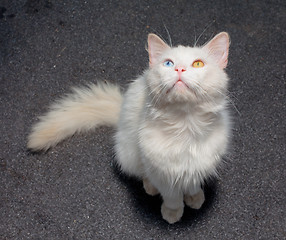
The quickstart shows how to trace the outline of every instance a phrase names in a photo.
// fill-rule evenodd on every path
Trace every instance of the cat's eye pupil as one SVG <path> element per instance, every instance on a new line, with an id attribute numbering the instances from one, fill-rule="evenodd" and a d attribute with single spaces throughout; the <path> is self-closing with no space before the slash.
<path id="1" fill-rule="evenodd" d="M 195 60 L 197 61 L 194 61 L 192 66 L 196 68 L 199 68 L 204 67 L 204 63 L 200 60 Z"/>
<path id="2" fill-rule="evenodd" d="M 170 60 L 166 60 L 163 65 L 167 67 L 171 67 L 175 64 Z"/>

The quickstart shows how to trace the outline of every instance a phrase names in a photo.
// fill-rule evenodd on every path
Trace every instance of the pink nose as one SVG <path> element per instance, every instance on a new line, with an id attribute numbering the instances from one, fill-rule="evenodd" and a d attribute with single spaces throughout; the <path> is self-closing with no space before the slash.
<path id="1" fill-rule="evenodd" d="M 180 67 L 176 67 L 175 70 L 176 71 L 180 74 L 181 73 L 187 70 L 183 67 L 179 66 Z"/>

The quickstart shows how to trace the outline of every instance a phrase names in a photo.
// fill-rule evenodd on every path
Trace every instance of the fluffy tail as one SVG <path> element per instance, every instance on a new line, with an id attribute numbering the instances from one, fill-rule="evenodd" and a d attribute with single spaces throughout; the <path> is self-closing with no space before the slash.
<path id="1" fill-rule="evenodd" d="M 36 123 L 32 129 L 32 131 L 28 138 L 28 148 L 34 151 L 46 150 L 55 145 L 64 139 L 78 132 L 86 131 L 101 125 L 114 126 L 117 124 L 122 101 L 122 96 L 118 86 L 109 84 L 99 84 L 97 85 L 90 85 L 84 88 L 74 88 L 73 93 L 60 100 L 50 107 L 50 111 L 45 115 L 40 117 L 40 122 Z"/>

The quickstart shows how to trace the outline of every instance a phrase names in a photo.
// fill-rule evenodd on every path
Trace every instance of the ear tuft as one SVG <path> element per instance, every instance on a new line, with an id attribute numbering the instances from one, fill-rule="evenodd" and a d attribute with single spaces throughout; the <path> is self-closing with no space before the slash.
<path id="1" fill-rule="evenodd" d="M 228 60 L 229 46 L 230 42 L 228 33 L 224 32 L 222 32 L 218 34 L 203 47 L 203 49 L 206 49 L 209 53 L 215 60 L 218 64 L 221 69 L 223 69 L 227 66 Z"/>
<path id="2" fill-rule="evenodd" d="M 152 33 L 148 35 L 148 44 L 149 62 L 150 66 L 152 66 L 158 62 L 158 58 L 162 55 L 163 52 L 170 48 L 168 44 L 167 44 L 159 37 L 155 34 L 152 34 Z"/>

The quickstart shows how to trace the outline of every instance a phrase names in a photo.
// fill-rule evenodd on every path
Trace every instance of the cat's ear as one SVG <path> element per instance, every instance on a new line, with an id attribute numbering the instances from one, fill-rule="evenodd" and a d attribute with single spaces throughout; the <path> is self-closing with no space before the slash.
<path id="1" fill-rule="evenodd" d="M 165 43 L 161 38 L 154 34 L 149 34 L 148 37 L 148 47 L 149 59 L 149 63 L 151 67 L 158 62 L 158 58 L 161 56 L 164 51 L 170 48 L 168 44 Z"/>
<path id="2" fill-rule="evenodd" d="M 228 57 L 229 47 L 230 42 L 228 33 L 224 32 L 222 32 L 218 34 L 203 47 L 203 49 L 206 49 L 209 53 L 216 61 L 221 69 L 224 69 L 227 65 L 228 61 Z"/>

